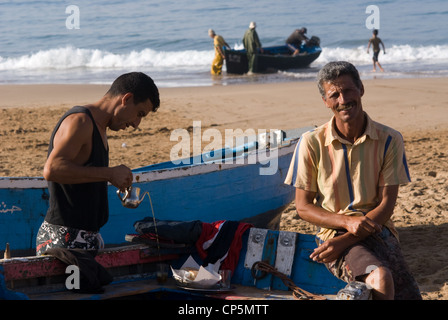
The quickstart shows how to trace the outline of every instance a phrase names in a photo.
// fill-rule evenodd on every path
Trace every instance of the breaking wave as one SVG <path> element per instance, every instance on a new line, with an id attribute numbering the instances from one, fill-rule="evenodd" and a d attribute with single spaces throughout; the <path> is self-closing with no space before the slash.
<path id="1" fill-rule="evenodd" d="M 66 47 L 40 51 L 17 57 L 0 57 L 0 70 L 31 69 L 60 69 L 83 68 L 94 68 L 98 69 L 143 67 L 150 68 L 172 68 L 207 69 L 214 56 L 214 52 L 210 50 L 158 51 L 147 48 L 142 50 L 119 54 L 97 49 L 80 49 L 82 48 Z M 381 52 L 380 59 L 381 63 L 409 63 L 422 61 L 426 63 L 431 62 L 438 63 L 448 61 L 448 45 L 422 46 L 415 47 L 408 45 L 395 45 L 386 49 L 386 55 Z M 359 64 L 370 64 L 372 53 L 367 54 L 365 45 L 354 48 L 330 48 L 324 47 L 321 55 L 315 62 L 320 65 L 333 60 L 345 60 Z"/>

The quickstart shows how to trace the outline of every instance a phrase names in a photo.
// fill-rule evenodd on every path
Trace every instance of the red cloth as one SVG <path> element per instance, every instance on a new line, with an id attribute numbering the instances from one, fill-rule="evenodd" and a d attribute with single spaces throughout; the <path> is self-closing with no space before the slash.
<path id="1" fill-rule="evenodd" d="M 226 258 L 222 262 L 220 269 L 224 270 L 226 269 L 234 271 L 238 263 L 239 257 L 240 252 L 242 247 L 242 236 L 246 230 L 252 227 L 254 225 L 247 223 L 239 223 L 238 227 L 236 228 L 234 236 L 229 248 L 228 249 Z M 225 220 L 221 220 L 216 222 L 208 223 L 202 223 L 202 232 L 199 238 L 196 243 L 196 248 L 201 259 L 205 259 L 208 254 L 207 249 L 213 242 L 217 236 L 222 227 Z M 204 249 L 204 243 L 206 247 Z"/>

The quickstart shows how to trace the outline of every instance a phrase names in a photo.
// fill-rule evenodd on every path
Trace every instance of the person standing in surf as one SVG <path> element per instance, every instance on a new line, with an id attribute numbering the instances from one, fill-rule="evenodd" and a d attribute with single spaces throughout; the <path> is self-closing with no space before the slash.
<path id="1" fill-rule="evenodd" d="M 373 32 L 373 35 L 368 42 L 367 53 L 369 53 L 370 46 L 372 45 L 373 51 L 373 58 L 372 56 L 373 63 L 373 71 L 376 72 L 376 65 L 379 67 L 382 72 L 384 72 L 384 70 L 378 60 L 378 56 L 380 51 L 380 43 L 383 48 L 383 51 L 385 55 L 386 53 L 384 44 L 382 41 L 378 36 L 378 30 L 375 29 Z"/>
<path id="2" fill-rule="evenodd" d="M 209 29 L 208 33 L 211 38 L 213 39 L 214 43 L 215 55 L 211 68 L 211 74 L 214 75 L 221 75 L 222 71 L 223 64 L 225 59 L 225 55 L 223 49 L 224 46 L 230 48 L 230 47 L 225 41 L 223 37 L 219 35 L 217 35 L 213 29 Z"/>

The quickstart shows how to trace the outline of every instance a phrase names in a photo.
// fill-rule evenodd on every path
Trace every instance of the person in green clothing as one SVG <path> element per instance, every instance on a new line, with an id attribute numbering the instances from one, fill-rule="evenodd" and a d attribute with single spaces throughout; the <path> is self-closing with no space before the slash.
<path id="1" fill-rule="evenodd" d="M 263 52 L 262 46 L 257 33 L 255 29 L 256 28 L 256 24 L 255 22 L 251 22 L 249 26 L 249 28 L 245 33 L 243 39 L 243 44 L 245 49 L 246 49 L 248 61 L 248 67 L 249 65 L 248 74 L 252 74 L 254 70 L 255 54 L 259 48 L 261 53 L 262 52 Z"/>

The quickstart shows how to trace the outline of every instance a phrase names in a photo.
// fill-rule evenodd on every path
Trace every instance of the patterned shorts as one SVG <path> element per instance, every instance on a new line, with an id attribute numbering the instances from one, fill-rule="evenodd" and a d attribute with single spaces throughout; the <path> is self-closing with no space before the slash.
<path id="1" fill-rule="evenodd" d="M 422 299 L 419 288 L 404 259 L 398 240 L 386 227 L 381 233 L 367 238 L 355 245 L 347 249 L 341 257 L 335 261 L 326 264 L 327 268 L 338 278 L 348 283 L 357 280 L 371 272 L 373 268 L 383 266 L 388 268 L 392 273 L 394 281 L 395 291 L 395 300 L 418 300 Z"/>
<path id="2" fill-rule="evenodd" d="M 104 247 L 104 243 L 99 232 L 93 232 L 64 226 L 54 225 L 44 221 L 41 226 L 37 234 L 36 245 L 36 255 L 42 255 L 47 250 L 51 248 L 83 249 L 88 250 L 97 250 Z"/>

